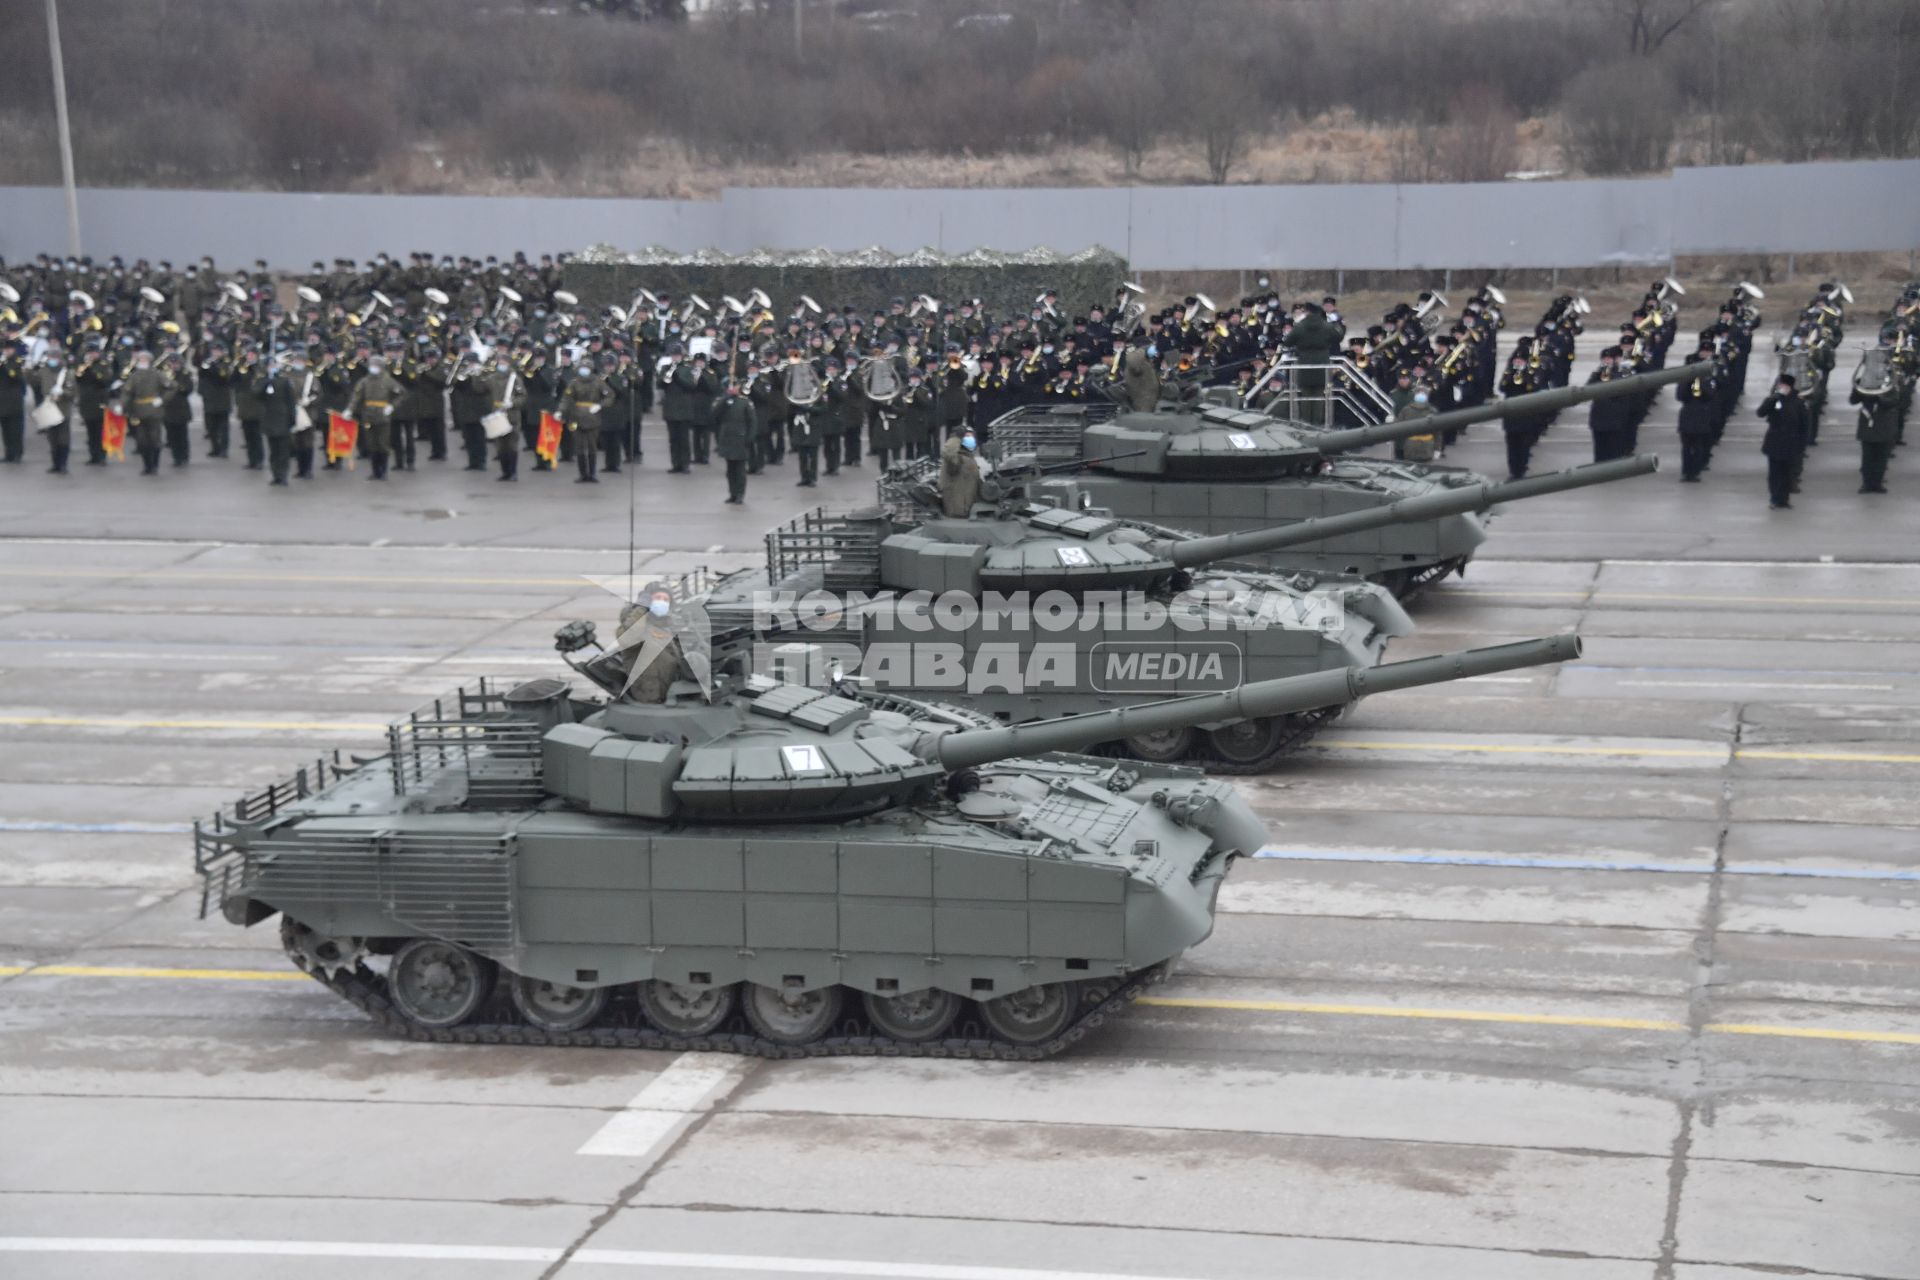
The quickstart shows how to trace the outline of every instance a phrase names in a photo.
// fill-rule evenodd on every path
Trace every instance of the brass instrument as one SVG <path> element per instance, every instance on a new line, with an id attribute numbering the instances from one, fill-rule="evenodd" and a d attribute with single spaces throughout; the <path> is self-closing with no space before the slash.
<path id="1" fill-rule="evenodd" d="M 447 308 L 451 305 L 451 297 L 444 291 L 435 287 L 427 287 L 422 292 L 430 305 L 424 316 L 424 322 L 431 328 L 437 329 L 444 326 Z"/>
<path id="2" fill-rule="evenodd" d="M 523 295 L 518 291 L 508 286 L 502 285 L 497 290 L 496 302 L 490 317 L 497 322 L 503 322 L 512 327 L 518 327 L 521 322 L 520 307 L 523 301 Z"/>
<path id="3" fill-rule="evenodd" d="M 860 389 L 869 400 L 877 404 L 890 404 L 900 393 L 901 388 L 897 368 L 889 356 L 870 356 L 860 363 L 853 377 Z"/>
<path id="4" fill-rule="evenodd" d="M 782 369 L 782 389 L 786 400 L 796 408 L 806 408 L 816 403 L 822 395 L 823 387 L 819 376 L 810 362 L 804 359 L 793 359 Z"/>
<path id="5" fill-rule="evenodd" d="M 1145 287 L 1137 282 L 1124 282 L 1116 294 L 1116 313 L 1113 324 L 1113 331 L 1116 337 L 1129 337 L 1141 327 L 1147 311 L 1144 301 Z"/>

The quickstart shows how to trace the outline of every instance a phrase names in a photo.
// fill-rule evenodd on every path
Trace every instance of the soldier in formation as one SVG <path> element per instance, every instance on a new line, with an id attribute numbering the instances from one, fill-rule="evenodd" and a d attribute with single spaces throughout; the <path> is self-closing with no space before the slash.
<path id="1" fill-rule="evenodd" d="M 1152 313 L 1131 288 L 1081 314 L 1063 314 L 1052 289 L 1002 318 L 976 300 L 895 299 L 869 312 L 802 301 L 782 317 L 763 294 L 727 308 L 651 293 L 593 317 L 560 285 L 558 261 L 416 255 L 323 263 L 291 281 L 252 267 L 43 258 L 0 273 L 0 454 L 21 461 L 33 424 L 48 442 L 50 470 L 64 475 L 74 436 L 84 439 L 88 465 L 107 465 L 102 433 L 108 411 L 123 413 L 145 474 L 158 475 L 161 451 L 187 466 L 196 399 L 208 458 L 228 458 L 237 421 L 241 456 L 277 484 L 316 475 L 312 459 L 337 415 L 359 429 L 346 459 L 329 452 L 327 471 L 364 464 L 374 480 L 448 457 L 451 442 L 470 471 L 497 464 L 502 482 L 519 480 L 521 453 L 536 452 L 536 472 L 567 463 L 583 485 L 641 461 L 642 424 L 657 402 L 666 423 L 669 472 L 687 476 L 720 455 L 731 499 L 744 499 L 745 479 L 794 462 L 800 486 L 863 464 L 946 463 L 950 444 L 969 432 L 984 446 L 993 420 L 1022 405 L 1119 403 L 1138 412 L 1211 395 L 1304 420 L 1350 425 L 1368 416 L 1446 411 L 1567 383 L 1587 307 L 1571 293 L 1555 298 L 1502 362 L 1505 296 L 1482 287 L 1448 320 L 1446 299 L 1426 293 L 1351 331 L 1333 296 L 1287 300 L 1269 289 L 1222 308 L 1198 293 Z M 1737 290 L 1689 351 L 1699 376 L 1679 385 L 1683 480 L 1699 482 L 1743 392 L 1758 314 Z M 1863 491 L 1880 492 L 1912 398 L 1916 293 L 1909 288 L 1883 330 L 1888 389 L 1860 392 Z M 1814 445 L 1842 337 L 1845 291 L 1828 284 L 1800 311 L 1779 347 L 1781 369 L 1795 378 Z M 1677 285 L 1661 280 L 1649 288 L 1589 378 L 1600 382 L 1663 366 L 1677 332 Z M 1634 453 L 1653 396 L 1595 402 L 1588 417 L 1596 460 Z M 1525 475 L 1551 414 L 1506 422 L 1509 474 Z M 795 366 L 811 374 L 796 396 Z"/>

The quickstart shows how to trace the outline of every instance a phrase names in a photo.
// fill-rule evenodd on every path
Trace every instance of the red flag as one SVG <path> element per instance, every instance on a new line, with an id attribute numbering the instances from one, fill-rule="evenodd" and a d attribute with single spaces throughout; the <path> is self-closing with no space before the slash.
<path id="1" fill-rule="evenodd" d="M 329 423 L 326 441 L 326 455 L 329 463 L 336 462 L 343 458 L 351 459 L 356 448 L 359 425 L 356 420 L 335 411 L 329 411 Z"/>
<path id="2" fill-rule="evenodd" d="M 535 449 L 536 455 L 551 464 L 557 459 L 563 435 L 564 426 L 560 418 L 549 411 L 543 409 Z"/>
<path id="3" fill-rule="evenodd" d="M 102 444 L 105 453 L 112 458 L 124 459 L 124 455 L 128 423 L 125 413 L 108 406 L 104 408 L 102 431 Z"/>

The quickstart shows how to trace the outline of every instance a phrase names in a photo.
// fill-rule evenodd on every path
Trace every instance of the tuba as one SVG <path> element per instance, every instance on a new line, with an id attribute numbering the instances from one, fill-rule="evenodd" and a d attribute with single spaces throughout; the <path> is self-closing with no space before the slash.
<path id="1" fill-rule="evenodd" d="M 898 372 L 891 358 L 884 356 L 871 356 L 862 362 L 855 373 L 855 382 L 867 399 L 877 404 L 891 403 L 900 394 L 901 388 Z"/>
<path id="2" fill-rule="evenodd" d="M 1853 390 L 1864 396 L 1878 396 L 1886 394 L 1894 388 L 1891 360 L 1892 351 L 1886 347 L 1875 346 L 1863 351 L 1862 357 L 1853 374 Z"/>
<path id="3" fill-rule="evenodd" d="M 782 390 L 787 401 L 796 408 L 810 407 L 818 401 L 823 391 L 821 379 L 811 363 L 804 359 L 797 359 L 788 363 L 782 371 Z"/>
<path id="4" fill-rule="evenodd" d="M 1130 336 L 1138 330 L 1146 314 L 1144 285 L 1133 282 L 1125 282 L 1116 293 L 1116 315 L 1112 326 L 1115 336 Z"/>

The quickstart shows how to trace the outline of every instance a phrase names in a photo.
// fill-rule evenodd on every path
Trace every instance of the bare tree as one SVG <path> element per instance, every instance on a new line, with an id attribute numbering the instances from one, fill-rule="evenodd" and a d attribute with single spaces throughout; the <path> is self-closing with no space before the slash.
<path id="1" fill-rule="evenodd" d="M 1186 121 L 1202 145 L 1209 180 L 1216 185 L 1226 183 L 1233 167 L 1242 159 L 1249 132 L 1260 123 L 1257 116 L 1258 102 L 1254 81 L 1242 68 L 1235 68 L 1205 76 L 1184 98 Z"/>
<path id="2" fill-rule="evenodd" d="M 1649 56 L 1658 51 L 1667 40 L 1691 21 L 1716 4 L 1719 0 L 1591 0 L 1609 21 L 1621 24 L 1626 29 L 1629 53 L 1638 56 Z"/>
<path id="3" fill-rule="evenodd" d="M 1665 168 L 1675 131 L 1678 94 L 1667 70 L 1655 61 L 1631 58 L 1618 63 L 1591 68 L 1572 79 L 1562 100 L 1562 114 L 1568 152 L 1586 172 L 1594 174 L 1647 173 Z"/>
<path id="4" fill-rule="evenodd" d="M 1434 163 L 1443 179 L 1456 182 L 1483 182 L 1499 180 L 1514 168 L 1518 149 L 1516 130 L 1518 122 L 1511 108 L 1496 88 L 1483 84 L 1466 85 L 1454 96 L 1446 124 L 1439 134 Z"/>

